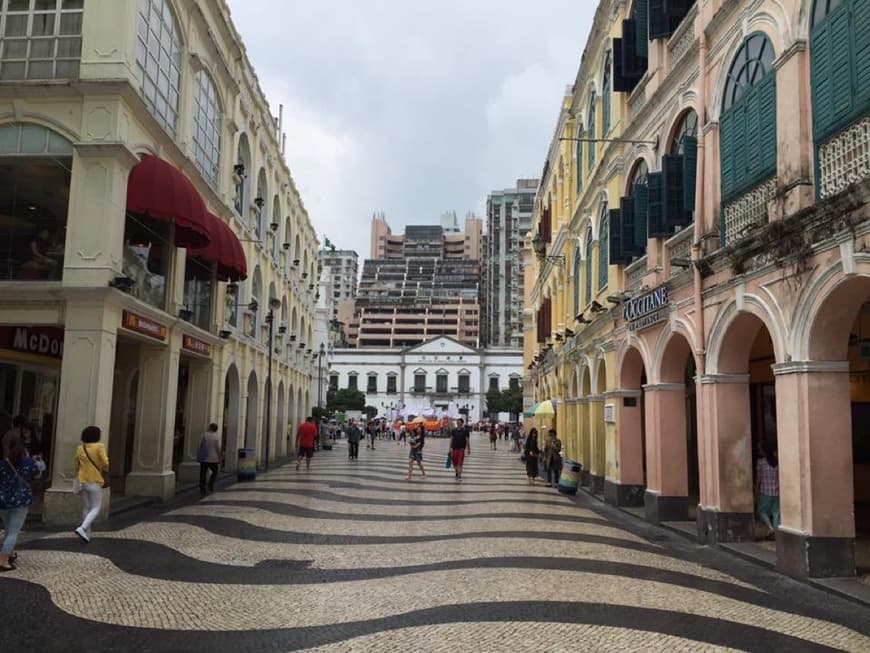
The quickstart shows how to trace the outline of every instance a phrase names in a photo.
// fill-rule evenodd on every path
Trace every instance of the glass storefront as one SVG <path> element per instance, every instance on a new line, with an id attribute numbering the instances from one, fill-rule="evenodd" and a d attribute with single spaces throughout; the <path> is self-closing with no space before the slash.
<path id="1" fill-rule="evenodd" d="M 54 441 L 60 370 L 0 361 L 0 433 L 5 433 L 11 428 L 14 417 L 19 415 L 24 419 L 21 435 L 32 454 L 41 454 L 50 468 L 52 461 L 52 452 Z"/>

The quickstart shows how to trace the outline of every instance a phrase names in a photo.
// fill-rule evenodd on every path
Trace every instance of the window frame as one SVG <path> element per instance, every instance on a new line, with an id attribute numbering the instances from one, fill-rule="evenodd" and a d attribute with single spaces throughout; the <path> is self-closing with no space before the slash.
<path id="1" fill-rule="evenodd" d="M 135 65 L 140 94 L 151 114 L 169 135 L 176 137 L 182 92 L 182 56 L 183 46 L 178 27 L 178 22 L 168 0 L 140 0 L 138 10 L 137 51 Z M 149 68 L 154 68 L 154 77 L 149 72 Z M 150 97 L 152 88 L 155 96 Z M 168 35 L 164 42 L 164 32 Z M 156 32 L 155 27 L 159 27 L 160 31 Z M 152 23 L 152 16 L 157 16 Z M 147 9 L 148 15 L 142 13 Z M 151 50 L 156 46 L 157 52 Z M 154 65 L 150 66 L 151 59 Z"/>
<path id="2" fill-rule="evenodd" d="M 219 95 L 215 83 L 208 71 L 203 69 L 198 71 L 194 77 L 194 101 L 192 114 L 193 126 L 191 137 L 194 163 L 206 181 L 214 188 L 218 188 L 220 176 L 220 165 L 223 113 Z M 205 138 L 209 142 L 202 142 L 200 138 Z"/>

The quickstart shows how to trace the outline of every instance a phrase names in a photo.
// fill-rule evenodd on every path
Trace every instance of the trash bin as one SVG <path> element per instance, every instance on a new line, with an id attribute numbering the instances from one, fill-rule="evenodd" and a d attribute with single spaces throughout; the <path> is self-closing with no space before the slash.
<path id="1" fill-rule="evenodd" d="M 579 481 L 581 465 L 577 462 L 565 459 L 563 463 L 557 488 L 560 493 L 573 495 L 577 494 Z"/>
<path id="2" fill-rule="evenodd" d="M 237 477 L 238 481 L 247 481 L 256 479 L 256 453 L 254 448 L 240 448 L 238 451 L 238 458 Z"/>

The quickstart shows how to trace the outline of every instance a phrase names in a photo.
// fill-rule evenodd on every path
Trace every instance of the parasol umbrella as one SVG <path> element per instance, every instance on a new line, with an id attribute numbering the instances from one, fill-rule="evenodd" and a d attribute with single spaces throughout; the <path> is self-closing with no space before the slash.
<path id="1" fill-rule="evenodd" d="M 536 402 L 525 411 L 524 410 L 523 416 L 526 417 L 530 418 L 535 416 L 535 412 L 536 408 L 540 405 Z"/>
<path id="2" fill-rule="evenodd" d="M 415 418 L 410 422 L 413 424 L 422 424 L 426 422 L 427 421 L 425 417 L 421 416 Z"/>
<path id="3" fill-rule="evenodd" d="M 537 405 L 534 410 L 534 417 L 551 417 L 555 415 L 556 407 L 556 400 L 545 400 Z"/>

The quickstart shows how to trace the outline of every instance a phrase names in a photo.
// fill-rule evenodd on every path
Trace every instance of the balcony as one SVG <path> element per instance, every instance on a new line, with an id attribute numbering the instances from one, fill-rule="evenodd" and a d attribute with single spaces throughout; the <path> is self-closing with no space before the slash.
<path id="1" fill-rule="evenodd" d="M 625 282 L 627 290 L 636 290 L 641 287 L 643 280 L 647 273 L 647 257 L 645 256 L 625 267 Z"/>
<path id="2" fill-rule="evenodd" d="M 820 146 L 818 150 L 818 158 L 820 181 L 819 194 L 822 199 L 832 196 L 844 190 L 852 184 L 870 178 L 870 116 L 866 116 Z"/>
<path id="3" fill-rule="evenodd" d="M 741 239 L 755 229 L 768 223 L 768 204 L 774 197 L 776 190 L 776 177 L 770 178 L 723 206 L 721 230 L 723 245 Z"/>
<path id="4" fill-rule="evenodd" d="M 678 258 L 690 259 L 692 245 L 694 241 L 694 225 L 690 225 L 665 242 L 667 260 Z M 671 276 L 681 273 L 681 268 L 672 265 L 671 270 Z"/>

